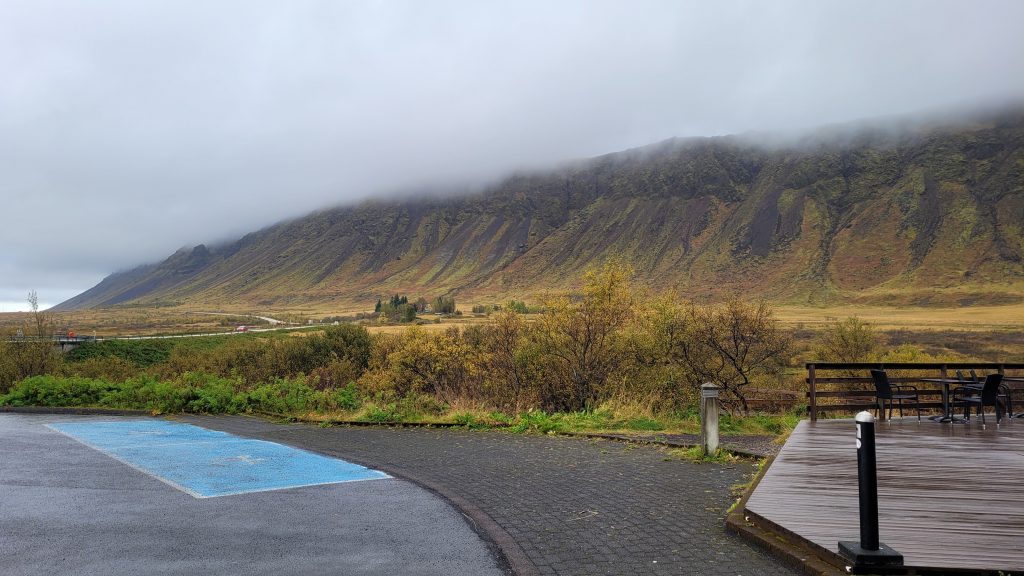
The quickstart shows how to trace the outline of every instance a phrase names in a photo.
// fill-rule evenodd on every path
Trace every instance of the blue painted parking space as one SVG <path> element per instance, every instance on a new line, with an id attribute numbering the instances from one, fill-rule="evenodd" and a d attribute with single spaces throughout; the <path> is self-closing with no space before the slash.
<path id="1" fill-rule="evenodd" d="M 66 422 L 50 424 L 49 427 L 180 490 L 198 498 L 203 498 L 317 485 L 388 478 L 387 474 L 335 458 L 327 457 L 271 442 L 244 438 L 187 424 L 158 421 L 133 420 L 112 422 Z"/>

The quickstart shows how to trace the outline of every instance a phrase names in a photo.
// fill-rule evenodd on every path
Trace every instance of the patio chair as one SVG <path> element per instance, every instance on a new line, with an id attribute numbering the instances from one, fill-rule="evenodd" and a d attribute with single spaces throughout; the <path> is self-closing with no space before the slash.
<path id="1" fill-rule="evenodd" d="M 917 411 L 918 420 L 921 421 L 921 409 L 918 391 L 915 386 L 907 385 L 893 385 L 889 380 L 887 374 L 884 370 L 874 369 L 870 370 L 875 386 L 876 403 L 881 411 L 880 416 L 884 413 L 887 400 L 889 412 L 888 416 L 891 420 L 894 400 L 898 404 L 900 416 L 903 417 L 903 400 L 913 400 L 913 404 Z"/>
<path id="2" fill-rule="evenodd" d="M 962 404 L 964 396 L 980 393 L 983 387 L 983 383 L 978 378 L 972 368 L 970 380 L 966 378 L 961 370 L 955 370 L 956 378 L 962 383 L 952 389 L 950 401 L 951 405 Z"/>
<path id="3" fill-rule="evenodd" d="M 1001 383 L 999 386 L 999 396 L 1006 401 L 1007 409 L 1006 411 L 1012 418 L 1014 414 L 1014 399 L 1010 392 L 1010 386 L 1005 383 Z M 980 390 L 983 383 L 972 367 L 971 372 L 971 379 L 975 380 L 975 384 Z"/>
<path id="4" fill-rule="evenodd" d="M 1001 422 L 1005 400 L 1007 396 L 1000 393 L 1003 375 L 999 374 L 988 374 L 981 391 L 975 394 L 963 397 L 963 401 L 965 406 L 965 419 L 970 419 L 970 408 L 976 405 L 978 411 L 981 415 L 983 427 L 985 424 L 985 417 L 984 406 L 994 406 L 996 411 L 997 425 Z"/>

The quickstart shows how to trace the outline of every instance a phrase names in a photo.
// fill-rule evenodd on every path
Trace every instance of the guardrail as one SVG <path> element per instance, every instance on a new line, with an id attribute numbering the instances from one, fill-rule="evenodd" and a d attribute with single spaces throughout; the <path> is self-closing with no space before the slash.
<path id="1" fill-rule="evenodd" d="M 892 383 L 919 383 L 919 396 L 940 399 L 932 402 L 921 402 L 922 408 L 941 408 L 942 387 L 920 382 L 924 378 L 948 378 L 958 370 L 966 371 L 973 369 L 982 374 L 994 371 L 1005 375 L 1012 370 L 1024 370 L 1024 363 L 949 362 L 943 363 L 805 363 L 808 375 L 805 381 L 807 385 L 808 412 L 811 420 L 816 422 L 819 412 L 827 411 L 852 412 L 874 407 L 876 403 L 873 382 L 868 371 L 872 369 L 888 370 Z M 1014 391 L 1024 390 L 1020 385 L 1014 383 L 1011 387 Z M 843 375 L 828 375 L 838 373 Z"/>

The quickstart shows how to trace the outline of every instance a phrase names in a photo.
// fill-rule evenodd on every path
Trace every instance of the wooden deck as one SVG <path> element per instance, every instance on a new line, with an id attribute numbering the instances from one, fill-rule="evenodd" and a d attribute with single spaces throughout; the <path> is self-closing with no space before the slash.
<path id="1" fill-rule="evenodd" d="M 925 419 L 907 418 L 876 424 L 881 541 L 905 555 L 905 566 L 938 571 L 949 570 L 1024 572 L 1024 419 L 1005 419 L 998 428 L 991 413 L 986 431 L 975 417 L 970 424 L 941 424 Z M 797 536 L 829 552 L 838 554 L 837 541 L 859 539 L 855 428 L 852 420 L 801 421 L 747 502 L 746 511 L 752 522 Z"/>

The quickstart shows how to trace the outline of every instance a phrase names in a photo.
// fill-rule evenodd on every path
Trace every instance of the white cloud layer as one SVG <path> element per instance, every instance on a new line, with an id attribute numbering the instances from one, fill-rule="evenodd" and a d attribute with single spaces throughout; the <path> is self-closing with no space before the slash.
<path id="1" fill-rule="evenodd" d="M 314 209 L 390 193 L 481 182 L 512 170 L 605 153 L 670 137 L 784 129 L 1024 95 L 1024 1 L 703 2 L 671 1 L 365 2 L 238 0 L 132 1 L 0 0 L 0 302 L 20 302 L 31 288 L 45 301 L 57 302 L 86 289 L 112 271 L 164 257 L 181 246 L 229 238 Z"/>

